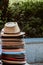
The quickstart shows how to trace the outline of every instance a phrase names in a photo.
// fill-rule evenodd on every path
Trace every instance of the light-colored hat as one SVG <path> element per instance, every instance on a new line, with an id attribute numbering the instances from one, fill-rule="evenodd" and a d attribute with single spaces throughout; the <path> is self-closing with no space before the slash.
<path id="1" fill-rule="evenodd" d="M 14 61 L 6 60 L 2 60 L 3 62 L 13 64 L 25 64 L 27 62 L 25 61 L 20 61 L 22 62 L 18 61 Z"/>
<path id="2" fill-rule="evenodd" d="M 8 22 L 8 24 L 7 22 L 1 32 L 1 34 L 4 36 L 18 36 L 26 34 L 25 33 L 20 31 L 20 29 L 17 23 L 18 22 Z"/>
<path id="3" fill-rule="evenodd" d="M 18 22 L 8 22 L 7 24 L 6 22 L 4 29 L 4 33 L 19 33 L 20 31 L 19 27 L 17 23 Z"/>

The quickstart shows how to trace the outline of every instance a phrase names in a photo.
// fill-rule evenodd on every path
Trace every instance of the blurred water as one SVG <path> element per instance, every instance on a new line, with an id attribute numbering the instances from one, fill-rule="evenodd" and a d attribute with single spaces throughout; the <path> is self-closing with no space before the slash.
<path id="1" fill-rule="evenodd" d="M 25 46 L 26 54 L 27 62 L 30 63 L 34 63 L 39 62 L 37 63 L 42 62 L 43 62 L 43 38 L 28 38 L 24 39 L 25 41 Z"/>

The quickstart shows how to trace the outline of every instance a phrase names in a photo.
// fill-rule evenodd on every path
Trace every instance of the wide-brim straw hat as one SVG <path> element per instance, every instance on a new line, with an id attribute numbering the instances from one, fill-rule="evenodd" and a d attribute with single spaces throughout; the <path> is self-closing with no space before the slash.
<path id="1" fill-rule="evenodd" d="M 25 34 L 25 32 L 21 32 L 19 27 L 17 23 L 18 22 L 8 22 L 8 24 L 7 22 L 1 32 L 1 35 L 4 36 L 20 36 Z"/>

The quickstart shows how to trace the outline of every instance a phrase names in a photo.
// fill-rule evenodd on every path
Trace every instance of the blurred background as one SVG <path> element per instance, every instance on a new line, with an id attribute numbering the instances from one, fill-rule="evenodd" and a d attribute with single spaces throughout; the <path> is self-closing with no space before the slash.
<path id="1" fill-rule="evenodd" d="M 32 37 L 30 38 L 37 37 L 43 37 L 43 0 L 0 0 L 0 31 L 2 29 L 3 25 L 7 22 L 12 22 L 10 21 L 15 22 L 15 21 L 18 22 L 19 26 L 20 26 L 21 30 L 26 32 L 26 37 L 30 37 L 28 38 Z"/>

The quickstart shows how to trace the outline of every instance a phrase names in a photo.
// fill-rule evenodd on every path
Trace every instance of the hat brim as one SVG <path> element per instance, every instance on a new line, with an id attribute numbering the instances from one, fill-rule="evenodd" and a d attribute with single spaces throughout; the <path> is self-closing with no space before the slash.
<path id="1" fill-rule="evenodd" d="M 19 52 L 24 51 L 24 49 L 3 49 L 3 52 Z"/>
<path id="2" fill-rule="evenodd" d="M 5 60 L 1 60 L 4 62 L 14 64 L 25 64 L 27 62 L 25 61 L 20 61 L 22 62 L 18 61 L 13 61 Z"/>
<path id="3" fill-rule="evenodd" d="M 6 37 L 10 36 L 14 36 L 12 37 L 17 36 L 21 36 L 25 34 L 25 32 L 13 33 L 6 33 L 8 34 L 4 33 L 4 30 L 2 30 L 1 33 L 2 36 L 8 36 Z"/>

